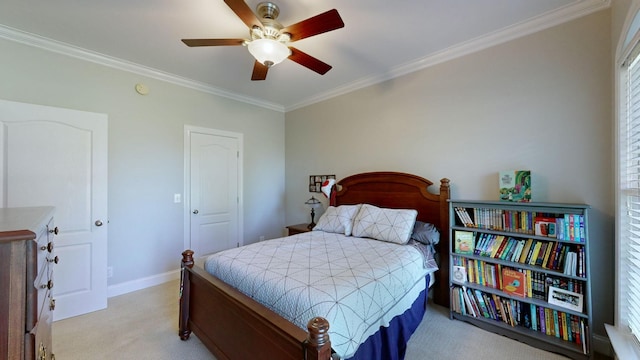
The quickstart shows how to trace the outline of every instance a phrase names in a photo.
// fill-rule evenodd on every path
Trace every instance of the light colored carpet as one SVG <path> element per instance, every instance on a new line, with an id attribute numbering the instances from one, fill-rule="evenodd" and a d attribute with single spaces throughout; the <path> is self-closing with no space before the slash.
<path id="1" fill-rule="evenodd" d="M 174 281 L 158 286 L 112 298 L 108 302 L 108 309 L 77 317 L 58 321 L 53 324 L 54 352 L 57 359 L 64 360 L 108 359 L 163 360 L 185 359 L 194 360 L 216 360 L 193 334 L 188 341 L 181 341 L 177 335 L 178 317 L 178 282 Z M 503 359 L 536 360 L 541 359 L 558 360 L 567 358 L 540 350 L 496 334 L 485 331 L 463 322 L 449 320 L 447 309 L 436 305 L 430 305 L 421 324 L 409 342 L 406 360 L 431 359 L 452 359 L 499 360 Z"/>
<path id="2" fill-rule="evenodd" d="M 193 334 L 188 341 L 181 341 L 178 336 L 178 304 L 179 282 L 173 281 L 168 283 L 108 299 L 108 309 L 85 315 L 54 322 L 53 327 L 53 351 L 58 360 L 161 360 L 166 359 L 215 360 L 215 358 Z"/>

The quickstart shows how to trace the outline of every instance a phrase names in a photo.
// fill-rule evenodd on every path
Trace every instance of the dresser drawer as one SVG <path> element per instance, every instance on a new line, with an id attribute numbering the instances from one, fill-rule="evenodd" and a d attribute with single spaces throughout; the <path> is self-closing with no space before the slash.
<path id="1" fill-rule="evenodd" d="M 27 276 L 33 279 L 33 287 L 27 292 L 26 307 L 26 331 L 29 332 L 35 327 L 42 310 L 48 301 L 47 298 L 51 295 L 47 295 L 53 287 L 53 277 L 54 263 L 56 262 L 54 250 L 54 239 L 53 216 L 40 225 L 34 232 L 36 234 L 35 257 L 36 261 L 33 265 L 33 276 L 29 275 Z"/>
<path id="2" fill-rule="evenodd" d="M 26 354 L 26 359 L 54 359 L 55 357 L 52 352 L 51 331 L 52 318 L 51 291 L 47 290 L 43 292 L 46 300 L 43 304 L 43 307 L 39 311 L 39 318 L 34 328 L 30 332 L 26 334 L 25 344 Z"/>
<path id="3" fill-rule="evenodd" d="M 37 293 L 37 303 L 36 307 L 38 310 L 36 319 L 40 318 L 42 310 L 46 306 L 47 299 L 51 297 L 51 292 L 53 288 L 54 284 L 53 275 L 53 264 L 45 262 L 39 272 L 37 277 L 33 284 L 36 289 Z"/>

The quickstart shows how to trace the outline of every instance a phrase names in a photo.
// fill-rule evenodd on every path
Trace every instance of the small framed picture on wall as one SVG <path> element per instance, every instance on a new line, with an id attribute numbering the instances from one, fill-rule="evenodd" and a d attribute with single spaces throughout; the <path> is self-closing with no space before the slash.
<path id="1" fill-rule="evenodd" d="M 320 193 L 321 191 L 322 183 L 327 180 L 330 179 L 336 179 L 336 175 L 310 175 L 309 178 L 309 192 L 313 192 Z"/>

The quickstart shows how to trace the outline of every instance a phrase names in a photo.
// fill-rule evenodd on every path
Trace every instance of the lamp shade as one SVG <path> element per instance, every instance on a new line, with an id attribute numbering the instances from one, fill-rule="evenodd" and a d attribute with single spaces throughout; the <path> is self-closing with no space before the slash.
<path id="1" fill-rule="evenodd" d="M 313 208 L 316 207 L 322 203 L 319 200 L 312 196 L 312 197 L 304 203 L 307 205 L 308 205 Z"/>
<path id="2" fill-rule="evenodd" d="M 254 57 L 258 61 L 264 65 L 270 67 L 283 61 L 291 55 L 291 50 L 283 43 L 272 39 L 265 38 L 261 39 L 257 39 L 248 43 L 248 50 Z"/>

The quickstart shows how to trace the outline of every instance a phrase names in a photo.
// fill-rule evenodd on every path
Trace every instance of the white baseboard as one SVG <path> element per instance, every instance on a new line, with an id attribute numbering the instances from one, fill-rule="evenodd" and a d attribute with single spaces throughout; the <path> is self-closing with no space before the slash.
<path id="1" fill-rule="evenodd" d="M 179 279 L 180 270 L 179 269 L 131 281 L 108 286 L 107 291 L 107 297 L 112 297 L 121 295 L 135 291 L 162 284 L 171 281 Z"/>

